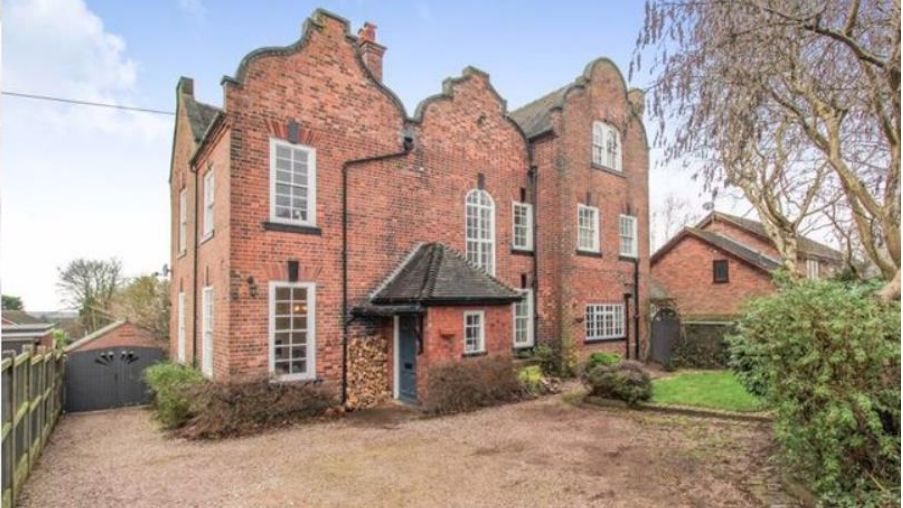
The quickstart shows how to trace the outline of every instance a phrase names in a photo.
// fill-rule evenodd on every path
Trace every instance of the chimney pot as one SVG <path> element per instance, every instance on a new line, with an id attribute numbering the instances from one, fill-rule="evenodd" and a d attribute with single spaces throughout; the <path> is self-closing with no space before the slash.
<path id="1" fill-rule="evenodd" d="M 358 43 L 361 57 L 365 65 L 370 71 L 377 81 L 382 81 L 382 61 L 386 48 L 376 42 L 376 25 L 366 21 L 363 26 L 358 32 Z"/>

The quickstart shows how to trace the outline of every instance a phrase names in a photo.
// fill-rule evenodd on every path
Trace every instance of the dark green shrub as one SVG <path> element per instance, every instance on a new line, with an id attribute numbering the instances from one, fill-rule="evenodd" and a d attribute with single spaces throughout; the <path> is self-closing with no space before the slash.
<path id="1" fill-rule="evenodd" d="M 459 361 L 446 362 L 430 369 L 427 381 L 427 391 L 424 402 L 424 409 L 431 413 L 444 414 L 467 411 L 508 402 L 522 400 L 529 395 L 518 377 L 516 369 L 511 359 L 503 356 L 469 358 Z"/>
<path id="2" fill-rule="evenodd" d="M 560 341 L 555 341 L 541 344 L 536 347 L 535 356 L 538 364 L 545 375 L 562 378 L 570 378 L 574 376 L 577 365 L 576 351 L 570 340 L 565 339 Z"/>
<path id="3" fill-rule="evenodd" d="M 198 370 L 175 363 L 167 361 L 158 363 L 146 369 L 144 373 L 145 381 L 154 394 L 153 402 L 156 413 L 156 417 L 165 427 L 170 429 L 182 426 L 189 418 L 192 399 L 189 392 L 192 388 L 207 383 L 204 377 Z"/>
<path id="4" fill-rule="evenodd" d="M 623 361 L 616 364 L 607 365 L 603 364 L 596 365 L 586 370 L 582 376 L 583 383 L 589 390 L 589 395 L 624 401 L 631 405 L 635 405 L 640 402 L 650 400 L 652 393 L 652 383 L 648 374 L 640 362 L 630 361 Z"/>
<path id="5" fill-rule="evenodd" d="M 181 436 L 191 439 L 204 439 L 243 435 L 268 428 L 280 426 L 326 414 L 331 409 L 338 405 L 332 393 L 319 384 L 305 383 L 282 383 L 266 381 L 243 383 L 208 383 L 196 386 L 189 392 L 192 400 L 190 418 L 179 432 Z"/>
<path id="6" fill-rule="evenodd" d="M 899 499 L 900 447 L 900 302 L 882 303 L 868 294 L 875 287 L 823 281 L 794 283 L 783 282 L 779 293 L 749 302 L 735 336 L 730 338 L 731 364 L 741 381 L 750 391 L 762 395 L 775 412 L 774 434 L 787 468 L 797 474 L 828 505 L 866 506 L 898 503 Z"/>
<path id="7" fill-rule="evenodd" d="M 727 367 L 730 356 L 726 339 L 732 328 L 731 323 L 718 324 L 708 323 L 685 323 L 680 337 L 674 347 L 669 368 L 674 369 L 688 368 L 701 369 L 723 369 Z"/>

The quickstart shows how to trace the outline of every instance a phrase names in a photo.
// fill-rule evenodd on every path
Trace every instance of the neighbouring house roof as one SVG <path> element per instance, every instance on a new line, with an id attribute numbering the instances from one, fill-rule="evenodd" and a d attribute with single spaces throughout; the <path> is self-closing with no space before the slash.
<path id="1" fill-rule="evenodd" d="M 509 116 L 521 127 L 528 139 L 533 138 L 552 129 L 551 120 L 551 110 L 562 105 L 565 94 L 570 89 L 571 85 L 569 84 L 545 95 L 511 112 Z"/>
<path id="2" fill-rule="evenodd" d="M 771 241 L 768 236 L 764 226 L 758 221 L 721 212 L 714 211 L 701 220 L 696 227 L 703 228 L 715 220 L 722 220 L 732 224 L 754 235 L 761 237 L 767 241 Z M 798 240 L 798 253 L 802 256 L 813 256 L 825 259 L 839 262 L 843 260 L 842 253 L 826 245 L 801 235 Z"/>
<path id="3" fill-rule="evenodd" d="M 500 304 L 511 303 L 522 299 L 523 295 L 468 262 L 462 254 L 440 243 L 425 243 L 416 246 L 387 279 L 371 296 L 371 303 L 378 305 L 407 304 L 416 303 L 426 305 L 478 303 L 489 304 Z"/>
<path id="4" fill-rule="evenodd" d="M 66 346 L 64 350 L 68 352 L 78 349 L 87 344 L 101 337 L 127 323 L 128 321 L 124 319 L 114 322 L 89 334 Z"/>
<path id="5" fill-rule="evenodd" d="M 2 340 L 14 339 L 18 340 L 37 339 L 45 336 L 52 331 L 55 325 L 52 323 L 40 323 L 18 324 L 3 324 L 0 328 L 0 336 L 2 336 Z"/>
<path id="6" fill-rule="evenodd" d="M 220 108 L 207 104 L 198 101 L 188 95 L 184 95 L 184 102 L 187 114 L 195 142 L 198 143 L 202 140 L 209 127 L 214 120 L 217 114 L 223 112 Z"/>
<path id="7" fill-rule="evenodd" d="M 756 268 L 769 272 L 781 266 L 781 261 L 742 244 L 731 238 L 720 233 L 692 227 L 685 227 L 682 231 L 656 252 L 649 261 L 654 264 L 666 253 L 688 236 L 694 237 Z"/>
<path id="8" fill-rule="evenodd" d="M 41 317 L 32 315 L 25 311 L 19 310 L 3 310 L 0 312 L 3 322 L 11 324 L 23 325 L 30 324 L 48 324 L 48 321 L 43 320 Z"/>

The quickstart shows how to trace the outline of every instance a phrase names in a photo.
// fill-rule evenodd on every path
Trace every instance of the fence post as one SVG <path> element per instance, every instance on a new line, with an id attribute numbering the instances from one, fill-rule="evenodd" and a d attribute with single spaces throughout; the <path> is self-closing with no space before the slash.
<path id="1" fill-rule="evenodd" d="M 2 427 L 2 472 L 3 476 L 2 497 L 2 508 L 11 508 L 15 498 L 15 460 L 16 454 L 15 425 L 15 414 L 17 410 L 15 376 L 15 351 L 2 351 L 2 368 L 3 382 L 9 385 L 3 387 L 4 394 L 8 394 L 5 403 Z"/>

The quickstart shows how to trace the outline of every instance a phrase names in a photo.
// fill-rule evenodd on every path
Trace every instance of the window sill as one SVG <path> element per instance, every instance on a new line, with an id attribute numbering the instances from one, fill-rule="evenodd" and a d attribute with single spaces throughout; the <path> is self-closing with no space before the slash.
<path id="1" fill-rule="evenodd" d="M 216 230 L 212 231 L 208 234 L 201 238 L 200 243 L 199 241 L 199 246 L 202 245 L 214 237 L 215 231 Z"/>
<path id="2" fill-rule="evenodd" d="M 534 251 L 531 249 L 512 247 L 510 251 L 512 255 L 533 256 L 534 256 Z"/>
<path id="3" fill-rule="evenodd" d="M 605 172 L 622 178 L 626 178 L 626 177 L 623 171 L 619 171 L 596 163 L 591 163 L 591 168 Z"/>
<path id="4" fill-rule="evenodd" d="M 488 353 L 485 351 L 478 351 L 480 352 L 476 352 L 464 353 L 462 354 L 462 358 L 475 357 L 486 356 Z"/>
<path id="5" fill-rule="evenodd" d="M 627 337 L 614 337 L 616 338 L 611 338 L 589 339 L 584 339 L 584 344 L 595 344 L 604 343 L 621 342 L 629 340 Z"/>
<path id="6" fill-rule="evenodd" d="M 177 255 L 177 260 L 180 259 L 185 258 L 187 254 L 187 249 L 183 251 L 180 251 Z"/>
<path id="7" fill-rule="evenodd" d="M 583 256 L 601 258 L 603 257 L 602 253 L 597 251 L 590 251 L 578 249 L 576 251 L 576 255 L 581 256 Z"/>
<path id="8" fill-rule="evenodd" d="M 619 255 L 619 261 L 623 261 L 634 262 L 638 260 L 638 257 L 636 256 Z"/>
<path id="9" fill-rule="evenodd" d="M 279 222 L 264 221 L 262 224 L 263 228 L 268 231 L 287 232 L 292 233 L 322 236 L 322 230 L 315 226 L 311 226 L 292 224 L 279 223 Z"/>
<path id="10" fill-rule="evenodd" d="M 274 377 L 270 378 L 269 382 L 273 384 L 290 383 L 298 383 L 321 384 L 323 381 L 323 379 L 318 377 L 303 375 L 286 375 L 288 376 Z"/>
<path id="11" fill-rule="evenodd" d="M 717 280 L 713 281 L 713 284 L 727 284 L 731 281 L 727 280 L 720 281 Z"/>

